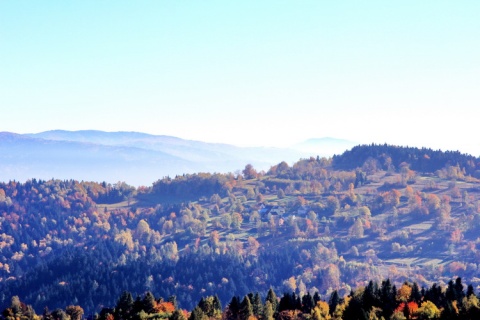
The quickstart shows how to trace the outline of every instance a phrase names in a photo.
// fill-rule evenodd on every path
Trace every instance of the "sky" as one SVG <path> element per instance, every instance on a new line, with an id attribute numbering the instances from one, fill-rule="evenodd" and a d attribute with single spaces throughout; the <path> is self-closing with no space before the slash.
<path id="1" fill-rule="evenodd" d="M 227 143 L 243 146 L 269 146 L 284 147 L 312 138 L 331 137 L 363 143 L 386 143 L 467 152 L 480 157 L 479 125 L 480 104 L 480 1 L 449 1 L 435 0 L 413 1 L 285 1 L 281 0 L 203 1 L 89 1 L 0 1 L 0 132 L 33 133 L 56 129 L 73 130 L 136 131 L 202 141 Z"/>

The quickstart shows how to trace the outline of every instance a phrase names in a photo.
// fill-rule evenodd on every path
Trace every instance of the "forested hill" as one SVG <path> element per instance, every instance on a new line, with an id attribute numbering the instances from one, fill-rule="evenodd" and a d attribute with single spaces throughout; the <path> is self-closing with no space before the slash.
<path id="1" fill-rule="evenodd" d="M 353 169 L 363 166 L 368 159 L 374 160 L 369 165 L 375 165 L 384 170 L 395 169 L 399 169 L 404 164 L 408 164 L 411 170 L 427 173 L 432 173 L 445 167 L 450 166 L 458 166 L 465 169 L 466 173 L 472 175 L 480 176 L 480 159 L 470 155 L 460 153 L 459 151 L 448 151 L 434 150 L 427 148 L 404 147 L 385 144 L 373 144 L 369 145 L 359 145 L 347 151 L 340 155 L 333 156 L 333 166 L 338 169 Z"/>
<path id="2" fill-rule="evenodd" d="M 280 294 L 286 292 L 301 295 L 318 291 L 321 299 L 327 299 L 334 289 L 343 297 L 370 280 L 379 282 L 388 278 L 400 288 L 405 281 L 416 281 L 420 287 L 444 286 L 457 275 L 472 284 L 477 293 L 480 287 L 480 180 L 476 178 L 477 158 L 455 153 L 437 154 L 385 146 L 361 146 L 334 158 L 310 157 L 291 164 L 282 161 L 264 173 L 247 163 L 241 173 L 195 173 L 161 178 L 149 187 L 133 187 L 121 182 L 115 184 L 70 180 L 39 180 L 0 182 L 0 309 L 10 306 L 12 297 L 17 296 L 40 313 L 46 306 L 51 310 L 79 304 L 88 315 L 117 304 L 117 299 L 125 289 L 140 298 L 149 290 L 156 298 L 175 296 L 179 307 L 192 310 L 202 297 L 217 295 L 225 305 L 233 296 L 243 296 L 251 292 L 266 292 L 271 288 Z M 445 157 L 442 167 L 427 174 L 415 168 L 415 161 L 402 164 L 410 151 L 411 159 Z M 338 168 L 339 159 L 353 159 L 348 168 Z M 357 158 L 349 155 L 370 148 L 375 149 Z"/>

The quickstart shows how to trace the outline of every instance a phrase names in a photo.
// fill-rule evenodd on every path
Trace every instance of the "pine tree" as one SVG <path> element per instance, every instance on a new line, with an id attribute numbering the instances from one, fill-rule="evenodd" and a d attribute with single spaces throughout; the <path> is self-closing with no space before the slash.
<path id="1" fill-rule="evenodd" d="M 243 320 L 248 320 L 253 314 L 253 307 L 250 300 L 248 296 L 246 295 L 243 300 L 240 306 L 240 319 Z"/>
<path id="2" fill-rule="evenodd" d="M 419 306 L 422 298 L 422 295 L 416 282 L 413 283 L 413 284 L 411 296 L 411 300 L 415 302 L 416 302 Z"/>
<path id="3" fill-rule="evenodd" d="M 330 297 L 329 302 L 329 310 L 331 315 L 333 315 L 337 306 L 340 302 L 340 298 L 336 289 L 335 291 L 333 291 Z M 316 294 L 318 294 L 317 292 Z"/>
<path id="4" fill-rule="evenodd" d="M 204 320 L 208 319 L 208 318 L 198 306 L 196 307 L 195 307 L 191 313 L 189 318 L 187 319 L 190 320 Z"/>
<path id="5" fill-rule="evenodd" d="M 213 298 L 213 303 L 214 313 L 216 314 L 220 314 L 221 316 L 222 311 L 222 307 L 221 302 L 217 294 Z"/>
<path id="6" fill-rule="evenodd" d="M 130 292 L 126 291 L 124 291 L 121 295 L 119 299 L 115 308 L 115 313 L 114 315 L 115 319 L 123 320 L 130 319 L 132 315 L 133 305 L 134 307 L 134 301 L 132 296 Z"/>
<path id="7" fill-rule="evenodd" d="M 462 283 L 462 279 L 461 277 L 457 277 L 454 287 L 457 300 L 460 304 L 461 302 L 461 301 L 465 295 L 464 288 Z"/>
<path id="8" fill-rule="evenodd" d="M 469 284 L 467 288 L 467 292 L 466 294 L 467 298 L 473 295 L 475 295 L 474 286 L 473 288 L 472 284 Z"/>
<path id="9" fill-rule="evenodd" d="M 279 313 L 286 310 L 292 310 L 296 309 L 294 307 L 295 303 L 292 297 L 289 293 L 284 293 L 283 297 L 280 300 L 278 307 L 278 311 Z"/>
<path id="10" fill-rule="evenodd" d="M 379 291 L 380 295 L 380 301 L 382 301 L 383 305 L 383 310 L 382 314 L 385 319 L 389 319 L 393 313 L 397 306 L 396 299 L 396 287 L 394 284 L 392 287 L 390 280 L 388 279 L 383 281 L 382 282 L 381 287 Z"/>
<path id="11" fill-rule="evenodd" d="M 230 303 L 229 304 L 225 313 L 226 317 L 226 319 L 233 320 L 237 319 L 239 315 L 240 309 L 240 300 L 237 296 L 233 296 Z"/>
<path id="12" fill-rule="evenodd" d="M 253 308 L 253 313 L 257 318 L 261 318 L 263 314 L 263 306 L 261 298 L 258 292 L 256 292 L 253 298 L 252 306 Z"/>
<path id="13" fill-rule="evenodd" d="M 450 280 L 448 283 L 448 284 L 445 295 L 446 295 L 446 299 L 449 301 L 452 301 L 457 299 L 456 290 L 453 280 Z"/>
<path id="14" fill-rule="evenodd" d="M 278 306 L 278 300 L 276 295 L 272 288 L 270 288 L 267 294 L 266 301 L 267 301 L 271 303 L 274 314 L 277 312 Z"/>
<path id="15" fill-rule="evenodd" d="M 368 312 L 374 307 L 376 303 L 375 290 L 374 286 L 373 281 L 370 280 L 368 284 L 363 293 L 362 299 L 363 301 L 362 302 L 364 310 Z"/>
<path id="16" fill-rule="evenodd" d="M 349 303 L 345 309 L 342 319 L 347 320 L 359 320 L 368 319 L 368 315 L 367 317 L 366 312 L 363 308 L 362 305 L 362 301 L 361 299 L 362 297 L 356 294 L 351 294 L 351 299 Z"/>
<path id="17" fill-rule="evenodd" d="M 155 311 L 154 306 L 155 308 L 156 303 L 154 295 L 149 291 L 145 294 L 145 295 L 142 301 L 142 310 L 146 312 L 147 314 L 154 313 Z"/>
<path id="18" fill-rule="evenodd" d="M 267 320 L 273 320 L 274 318 L 274 310 L 272 305 L 270 301 L 266 301 L 264 308 L 264 319 Z"/>
<path id="19" fill-rule="evenodd" d="M 302 297 L 302 312 L 305 313 L 310 314 L 310 313 L 315 306 L 315 303 L 313 298 L 308 291 L 307 294 Z"/>

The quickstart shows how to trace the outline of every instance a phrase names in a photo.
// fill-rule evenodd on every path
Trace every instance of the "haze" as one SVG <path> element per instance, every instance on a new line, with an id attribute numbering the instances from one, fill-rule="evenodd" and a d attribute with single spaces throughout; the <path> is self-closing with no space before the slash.
<path id="1" fill-rule="evenodd" d="M 75 130 L 134 131 L 175 136 L 182 138 L 247 146 L 288 146 L 310 138 L 333 137 L 367 143 L 373 142 L 458 150 L 480 156 L 476 125 L 479 113 L 480 53 L 480 3 L 476 1 L 370 1 L 366 2 L 350 1 L 203 1 L 199 2 L 155 1 L 136 2 L 124 1 L 31 2 L 1 1 L 0 6 L 0 97 L 1 131 L 32 133 L 55 129 Z"/>

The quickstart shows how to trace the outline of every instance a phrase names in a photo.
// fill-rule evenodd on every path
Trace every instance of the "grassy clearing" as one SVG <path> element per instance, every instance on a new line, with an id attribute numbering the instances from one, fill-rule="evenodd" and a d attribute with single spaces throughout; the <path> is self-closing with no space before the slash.
<path id="1" fill-rule="evenodd" d="M 131 200 L 133 201 L 125 201 L 117 203 L 111 204 L 97 204 L 97 207 L 99 211 L 103 211 L 106 207 L 106 210 L 109 211 L 117 209 L 128 208 L 138 203 L 136 200 Z"/>

